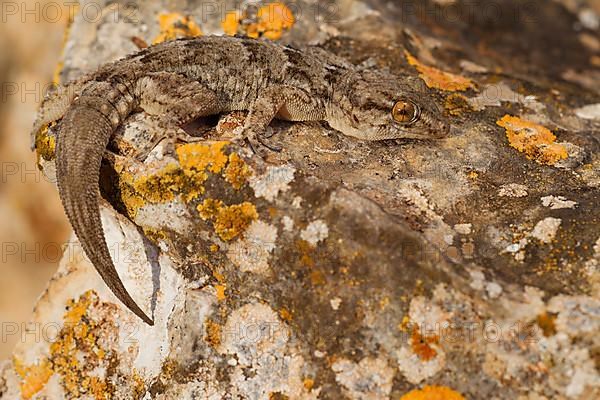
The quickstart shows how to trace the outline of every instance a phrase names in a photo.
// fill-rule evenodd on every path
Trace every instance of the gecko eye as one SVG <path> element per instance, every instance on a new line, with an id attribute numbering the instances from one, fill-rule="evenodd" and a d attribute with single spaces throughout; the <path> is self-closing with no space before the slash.
<path id="1" fill-rule="evenodd" d="M 420 114 L 420 109 L 416 104 L 411 101 L 407 100 L 402 100 L 396 102 L 393 107 L 391 112 L 394 120 L 399 123 L 405 124 L 409 124 L 415 122 L 419 118 Z"/>

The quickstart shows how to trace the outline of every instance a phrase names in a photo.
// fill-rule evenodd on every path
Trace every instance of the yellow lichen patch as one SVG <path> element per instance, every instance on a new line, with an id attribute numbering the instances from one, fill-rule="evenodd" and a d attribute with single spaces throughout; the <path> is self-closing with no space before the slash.
<path id="1" fill-rule="evenodd" d="M 231 184 L 234 189 L 238 190 L 246 183 L 248 179 L 252 174 L 251 170 L 245 162 L 241 159 L 237 153 L 231 153 L 228 158 L 228 163 L 226 167 L 223 172 L 223 175 L 226 181 Z"/>
<path id="2" fill-rule="evenodd" d="M 409 329 L 411 324 L 410 321 L 410 317 L 407 315 L 405 315 L 402 320 L 398 325 L 397 327 L 400 331 L 404 332 L 408 332 Z"/>
<path id="3" fill-rule="evenodd" d="M 186 174 L 197 172 L 202 172 L 206 169 L 214 173 L 220 173 L 223 168 L 226 164 L 228 160 L 227 156 L 223 151 L 224 147 L 230 142 L 224 141 L 218 141 L 210 143 L 192 143 L 181 146 L 176 150 L 180 164 Z"/>
<path id="4" fill-rule="evenodd" d="M 495 123 L 504 128 L 509 142 L 510 146 L 525 154 L 528 159 L 532 159 L 541 164 L 550 165 L 554 165 L 557 161 L 567 158 L 568 154 L 565 146 L 555 143 L 556 137 L 550 130 L 539 124 L 509 115 L 505 115 Z"/>
<path id="5" fill-rule="evenodd" d="M 214 286 L 216 291 L 216 297 L 218 301 L 222 301 L 226 299 L 226 293 L 225 295 L 226 286 L 221 284 L 219 284 Z"/>
<path id="6" fill-rule="evenodd" d="M 49 125 L 46 125 L 36 134 L 35 139 L 35 146 L 37 153 L 38 157 L 42 157 L 45 161 L 50 161 L 54 159 L 55 155 L 56 142 L 55 137 L 49 135 L 48 133 Z"/>
<path id="7" fill-rule="evenodd" d="M 437 351 L 430 345 L 439 343 L 439 338 L 437 335 L 427 336 L 422 336 L 417 328 L 414 328 L 411 337 L 411 346 L 412 350 L 421 360 L 425 362 L 431 360 L 437 355 Z"/>
<path id="8" fill-rule="evenodd" d="M 474 83 L 468 78 L 443 71 L 433 67 L 427 66 L 414 57 L 407 51 L 405 51 L 405 55 L 409 64 L 415 67 L 419 72 L 421 77 L 425 82 L 428 87 L 449 91 L 462 91 L 475 87 Z"/>
<path id="9" fill-rule="evenodd" d="M 44 358 L 40 363 L 30 366 L 23 366 L 19 359 L 15 358 L 13 363 L 15 371 L 21 378 L 20 387 L 22 399 L 29 399 L 43 389 L 53 373 L 50 362 Z"/>
<path id="10" fill-rule="evenodd" d="M 201 218 L 204 220 L 209 220 L 215 218 L 219 211 L 223 207 L 224 203 L 220 200 L 216 199 L 205 199 L 202 203 L 197 206 L 197 209 Z"/>
<path id="11" fill-rule="evenodd" d="M 259 32 L 262 32 L 262 36 L 271 40 L 278 40 L 282 35 L 283 31 L 291 28 L 295 22 L 295 19 L 290 9 L 285 4 L 278 2 L 273 3 L 262 6 L 258 11 L 257 16 L 259 21 L 258 24 L 258 28 Z"/>
<path id="12" fill-rule="evenodd" d="M 236 11 L 231 11 L 227 12 L 221 24 L 223 30 L 226 35 L 232 36 L 237 35 L 240 24 L 244 17 L 244 13 L 238 10 L 234 10 Z"/>
<path id="13" fill-rule="evenodd" d="M 80 297 L 78 301 L 70 300 L 67 305 L 67 310 L 63 317 L 66 324 L 70 325 L 74 325 L 80 322 L 91 304 L 92 300 L 92 291 L 87 291 Z"/>
<path id="14" fill-rule="evenodd" d="M 277 40 L 282 36 L 283 32 L 290 29 L 295 24 L 295 18 L 291 10 L 284 4 L 280 2 L 274 2 L 262 6 L 258 10 L 255 18 L 250 18 L 246 12 L 234 11 L 228 12 L 222 22 L 222 28 L 226 35 L 244 34 L 249 37 L 254 38 L 262 37 L 272 40 Z"/>
<path id="15" fill-rule="evenodd" d="M 288 322 L 289 322 L 293 319 L 292 314 L 288 309 L 284 307 L 279 310 L 279 316 L 284 320 Z"/>
<path id="16" fill-rule="evenodd" d="M 141 398 L 146 390 L 146 386 L 144 381 L 137 370 L 134 368 L 133 370 L 132 379 L 134 383 L 133 385 L 134 391 L 134 398 Z"/>
<path id="17" fill-rule="evenodd" d="M 119 184 L 122 200 L 131 216 L 135 216 L 139 208 L 148 203 L 162 203 L 174 200 L 180 194 L 185 202 L 192 201 L 204 193 L 203 183 L 208 179 L 207 171 L 220 174 L 230 158 L 222 151 L 227 142 L 220 142 L 187 144 L 177 148 L 177 153 L 180 165 L 173 163 L 168 164 L 158 171 L 142 176 L 125 172 L 120 174 L 120 180 Z"/>
<path id="18" fill-rule="evenodd" d="M 50 346 L 50 355 L 49 360 L 53 371 L 60 375 L 63 388 L 68 398 L 76 398 L 88 395 L 97 400 L 102 400 L 112 398 L 114 391 L 114 386 L 94 374 L 94 369 L 108 369 L 113 359 L 110 349 L 105 347 L 107 338 L 106 329 L 110 328 L 110 322 L 105 319 L 99 321 L 92 318 L 88 314 L 91 307 L 98 306 L 99 300 L 95 292 L 89 291 L 80 296 L 78 300 L 69 302 L 63 318 L 65 323 L 57 338 Z"/>
<path id="19" fill-rule="evenodd" d="M 222 201 L 213 199 L 207 199 L 197 206 L 198 212 L 203 220 L 212 220 L 215 231 L 222 239 L 227 241 L 232 239 L 243 233 L 252 222 L 258 218 L 258 214 L 254 205 L 248 202 L 229 206 L 225 206 Z"/>
<path id="20" fill-rule="evenodd" d="M 225 281 L 225 277 L 220 273 L 216 271 L 213 271 L 212 276 L 220 283 L 224 283 Z"/>
<path id="21" fill-rule="evenodd" d="M 202 32 L 200 28 L 192 19 L 187 16 L 184 16 L 178 13 L 163 13 L 158 16 L 158 19 L 160 32 L 153 42 L 155 44 L 174 39 L 184 37 L 194 37 L 202 35 Z"/>
<path id="22" fill-rule="evenodd" d="M 419 390 L 414 390 L 402 396 L 399 400 L 465 400 L 463 396 L 459 393 L 447 387 L 443 386 L 430 386 L 428 385 Z"/>
<path id="23" fill-rule="evenodd" d="M 147 227 L 142 227 L 145 236 L 155 243 L 166 240 L 168 236 L 164 231 Z"/>
<path id="24" fill-rule="evenodd" d="M 211 320 L 206 320 L 205 325 L 206 333 L 204 339 L 208 344 L 215 348 L 219 346 L 221 342 L 221 329 L 222 331 L 221 325 Z"/>
<path id="25" fill-rule="evenodd" d="M 537 324 L 541 329 L 544 336 L 547 337 L 555 335 L 557 331 L 555 323 L 556 318 L 556 314 L 548 313 L 545 312 L 537 316 Z"/>
<path id="26" fill-rule="evenodd" d="M 191 175 L 186 175 L 176 163 L 170 163 L 163 168 L 153 173 L 146 175 L 138 176 L 134 174 L 126 173 L 121 174 L 119 183 L 122 200 L 126 207 L 130 215 L 134 215 L 140 207 L 148 203 L 162 203 L 174 200 L 177 195 L 181 193 L 186 194 L 186 199 L 198 196 L 203 193 L 203 189 L 202 185 L 207 178 L 206 173 L 202 172 Z"/>
<path id="27" fill-rule="evenodd" d="M 314 379 L 309 378 L 305 378 L 303 381 L 303 385 L 305 389 L 310 391 L 314 387 L 314 383 L 315 383 Z"/>
<path id="28" fill-rule="evenodd" d="M 224 240 L 228 241 L 236 237 L 245 231 L 252 221 L 256 220 L 258 216 L 255 206 L 247 201 L 241 204 L 224 207 L 221 208 L 218 213 L 214 222 L 214 228 L 216 233 Z"/>

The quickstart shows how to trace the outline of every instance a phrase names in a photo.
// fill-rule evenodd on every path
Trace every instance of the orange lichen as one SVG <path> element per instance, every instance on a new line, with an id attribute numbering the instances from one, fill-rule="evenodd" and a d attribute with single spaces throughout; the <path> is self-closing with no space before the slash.
<path id="1" fill-rule="evenodd" d="M 205 199 L 202 203 L 197 206 L 197 209 L 201 218 L 204 220 L 209 220 L 214 218 L 218 214 L 220 209 L 222 208 L 224 204 L 221 200 L 215 199 Z"/>
<path id="2" fill-rule="evenodd" d="M 230 11 L 226 13 L 224 18 L 221 24 L 223 30 L 226 35 L 233 36 L 237 34 L 241 22 L 244 18 L 244 13 L 238 10 Z"/>
<path id="3" fill-rule="evenodd" d="M 170 163 L 158 171 L 145 175 L 138 175 L 127 172 L 121 173 L 119 183 L 122 200 L 130 215 L 134 216 L 139 208 L 148 203 L 162 203 L 174 200 L 177 195 L 181 193 L 185 193 L 187 199 L 196 197 L 203 193 L 204 189 L 202 185 L 207 178 L 206 173 L 197 173 L 193 175 L 185 175 L 176 163 Z"/>
<path id="4" fill-rule="evenodd" d="M 146 391 L 146 387 L 145 383 L 143 379 L 140 375 L 138 371 L 134 368 L 133 370 L 132 379 L 134 383 L 133 385 L 134 393 L 134 398 L 141 398 L 145 392 Z"/>
<path id="5" fill-rule="evenodd" d="M 292 314 L 288 309 L 284 307 L 279 310 L 279 315 L 283 320 L 288 321 L 288 322 L 292 320 Z"/>
<path id="6" fill-rule="evenodd" d="M 218 141 L 210 143 L 191 143 L 178 147 L 176 151 L 181 166 L 186 173 L 200 172 L 206 169 L 211 172 L 216 173 L 220 173 L 223 168 L 226 164 L 228 160 L 227 156 L 223 151 L 224 147 L 230 142 L 224 141 Z"/>
<path id="7" fill-rule="evenodd" d="M 220 273 L 216 271 L 213 271 L 212 276 L 220 283 L 224 283 L 225 281 L 225 277 Z"/>
<path id="8" fill-rule="evenodd" d="M 206 333 L 204 339 L 208 344 L 215 348 L 219 346 L 221 342 L 221 329 L 222 331 L 221 325 L 211 320 L 206 320 L 205 325 Z"/>
<path id="9" fill-rule="evenodd" d="M 550 130 L 539 124 L 509 115 L 505 115 L 495 123 L 504 128 L 509 142 L 510 146 L 525 154 L 528 159 L 532 159 L 541 164 L 550 165 L 554 165 L 557 161 L 567 158 L 568 154 L 564 145 L 555 143 L 556 137 Z"/>
<path id="10" fill-rule="evenodd" d="M 109 369 L 112 358 L 107 355 L 111 351 L 105 347 L 107 338 L 105 330 L 110 327 L 110 322 L 105 319 L 99 320 L 90 317 L 89 310 L 99 305 L 99 299 L 93 291 L 87 291 L 77 300 L 71 300 L 67 305 L 67 310 L 63 316 L 64 324 L 55 341 L 50 344 L 50 356 L 31 366 L 26 367 L 16 358 L 14 362 L 16 372 L 22 379 L 20 386 L 22 398 L 28 399 L 34 396 L 43 389 L 51 376 L 55 373 L 60 375 L 64 392 L 68 398 L 78 398 L 86 395 L 97 400 L 111 399 L 114 392 L 114 386 L 93 373 L 96 369 Z"/>
<path id="11" fill-rule="evenodd" d="M 258 218 L 258 214 L 255 207 L 252 203 L 246 202 L 239 204 L 229 206 L 225 206 L 222 201 L 214 199 L 207 199 L 197 206 L 198 212 L 203 220 L 212 220 L 215 231 L 222 239 L 227 241 L 232 239 L 243 233 L 247 229 L 251 222 Z"/>
<path id="12" fill-rule="evenodd" d="M 185 202 L 190 202 L 204 193 L 204 183 L 209 177 L 208 172 L 220 174 L 230 158 L 222 151 L 228 142 L 222 141 L 207 143 L 194 143 L 181 146 L 176 150 L 180 165 L 176 163 L 170 163 L 158 170 L 148 174 L 142 175 L 119 171 L 119 186 L 121 193 L 121 197 L 130 215 L 134 216 L 139 208 L 148 203 L 162 203 L 174 200 L 180 194 Z"/>
<path id="13" fill-rule="evenodd" d="M 260 7 L 257 14 L 258 20 L 258 31 L 262 32 L 262 36 L 271 40 L 278 40 L 282 35 L 283 31 L 291 28 L 295 22 L 295 19 L 290 9 L 285 4 L 278 2 L 268 4 Z"/>
<path id="14" fill-rule="evenodd" d="M 258 216 L 255 206 L 249 202 L 245 202 L 240 204 L 221 208 L 215 218 L 214 225 L 215 232 L 224 240 L 228 241 L 236 237 L 245 231 L 252 221 L 256 220 Z"/>
<path id="15" fill-rule="evenodd" d="M 202 35 L 202 32 L 200 28 L 190 17 L 182 15 L 178 13 L 163 13 L 158 16 L 158 19 L 160 32 L 153 42 L 155 44 L 174 39 L 184 37 L 194 37 Z"/>
<path id="16" fill-rule="evenodd" d="M 42 390 L 53 373 L 50 362 L 44 358 L 40 363 L 30 366 L 23 366 L 19 359 L 14 359 L 14 369 L 21 378 L 20 387 L 22 399 L 29 399 Z"/>
<path id="17" fill-rule="evenodd" d="M 226 293 L 225 295 L 226 286 L 224 285 L 219 284 L 214 286 L 216 291 L 216 296 L 217 300 L 222 301 L 226 299 Z"/>
<path id="18" fill-rule="evenodd" d="M 56 142 L 55 137 L 48 134 L 48 130 L 50 125 L 45 125 L 40 131 L 36 133 L 35 140 L 35 146 L 38 157 L 40 157 L 47 161 L 53 160 L 55 156 Z"/>
<path id="19" fill-rule="evenodd" d="M 233 153 L 228 156 L 228 162 L 227 166 L 223 172 L 223 175 L 226 181 L 231 184 L 234 189 L 238 190 L 246 183 L 248 179 L 252 174 L 250 169 L 246 163 L 240 158 L 238 154 Z"/>
<path id="20" fill-rule="evenodd" d="M 245 12 L 239 11 L 233 11 L 226 13 L 221 25 L 223 30 L 227 35 L 244 34 L 249 37 L 254 38 L 262 37 L 272 40 L 277 40 L 282 36 L 283 32 L 290 29 L 295 24 L 295 18 L 291 10 L 284 4 L 280 2 L 274 2 L 262 6 L 258 10 L 254 19 Z"/>
<path id="21" fill-rule="evenodd" d="M 465 400 L 463 396 L 459 393 L 447 387 L 443 386 L 431 386 L 427 385 L 421 389 L 414 390 L 402 396 L 399 400 Z"/>
<path id="22" fill-rule="evenodd" d="M 407 51 L 404 52 L 408 63 L 416 68 L 419 72 L 421 77 L 428 87 L 449 91 L 464 91 L 471 88 L 475 88 L 474 83 L 468 78 L 443 71 L 433 67 L 428 66 L 422 63 Z"/>
<path id="23" fill-rule="evenodd" d="M 554 336 L 557 332 L 555 321 L 557 316 L 554 314 L 545 312 L 537 316 L 537 323 L 545 337 Z"/>
<path id="24" fill-rule="evenodd" d="M 107 367 L 109 362 L 108 349 L 101 346 L 100 331 L 106 328 L 106 321 L 96 321 L 90 318 L 88 314 L 90 308 L 99 304 L 99 299 L 93 291 L 87 291 L 76 301 L 70 301 L 67 306 L 67 311 L 64 316 L 65 324 L 56 341 L 51 344 L 50 348 L 51 360 L 54 371 L 60 373 L 65 392 L 72 397 L 76 397 L 88 394 L 97 400 L 101 400 L 111 398 L 114 388 L 111 384 L 92 374 L 93 369 L 99 367 Z M 85 357 L 86 363 L 79 362 L 82 353 Z"/>
<path id="25" fill-rule="evenodd" d="M 303 381 L 303 385 L 306 390 L 310 391 L 314 387 L 314 383 L 315 383 L 314 379 L 309 378 L 305 378 Z"/>
<path id="26" fill-rule="evenodd" d="M 439 338 L 437 335 L 425 336 L 421 335 L 418 328 L 414 328 L 411 337 L 411 346 L 412 350 L 419 358 L 421 360 L 426 362 L 436 357 L 438 352 L 430 345 L 439 343 Z"/>
<path id="27" fill-rule="evenodd" d="M 410 317 L 407 315 L 405 315 L 402 320 L 397 326 L 400 331 L 404 332 L 408 332 L 411 324 L 410 321 Z"/>

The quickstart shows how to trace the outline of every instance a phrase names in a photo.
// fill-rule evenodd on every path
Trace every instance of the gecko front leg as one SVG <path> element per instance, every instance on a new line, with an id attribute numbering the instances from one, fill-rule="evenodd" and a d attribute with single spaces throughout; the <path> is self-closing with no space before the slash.
<path id="1" fill-rule="evenodd" d="M 261 145 L 274 151 L 280 151 L 281 148 L 268 142 L 266 134 L 267 128 L 274 118 L 291 121 L 309 121 L 322 120 L 325 115 L 325 109 L 322 103 L 316 99 L 312 97 L 304 90 L 284 85 L 274 85 L 263 90 L 259 95 L 257 99 L 251 107 L 239 135 L 239 139 L 247 141 L 254 152 L 264 156 L 260 149 Z"/>

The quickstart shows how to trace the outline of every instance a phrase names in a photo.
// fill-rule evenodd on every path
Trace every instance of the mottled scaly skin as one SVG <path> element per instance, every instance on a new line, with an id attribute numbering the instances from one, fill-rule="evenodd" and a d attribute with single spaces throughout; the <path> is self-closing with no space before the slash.
<path id="1" fill-rule="evenodd" d="M 273 117 L 294 121 L 325 121 L 344 134 L 365 140 L 408 138 L 440 138 L 447 134 L 448 126 L 420 80 L 410 77 L 398 78 L 384 73 L 361 70 L 316 46 L 299 50 L 269 42 L 227 37 L 204 37 L 163 43 L 102 67 L 48 96 L 43 103 L 33 130 L 34 135 L 51 122 L 60 121 L 56 152 L 58 189 L 67 215 L 86 254 L 110 289 L 130 310 L 149 324 L 154 323 L 138 306 L 128 293 L 118 275 L 106 245 L 99 210 L 99 168 L 107 145 L 116 128 L 133 112 L 139 109 L 161 117 L 166 128 L 175 128 L 198 117 L 237 110 L 250 111 L 239 136 L 249 142 L 253 149 L 261 149 L 260 144 L 268 145 L 262 135 Z M 417 111 L 408 123 L 400 123 L 392 117 L 391 111 L 397 101 L 410 102 Z"/>

